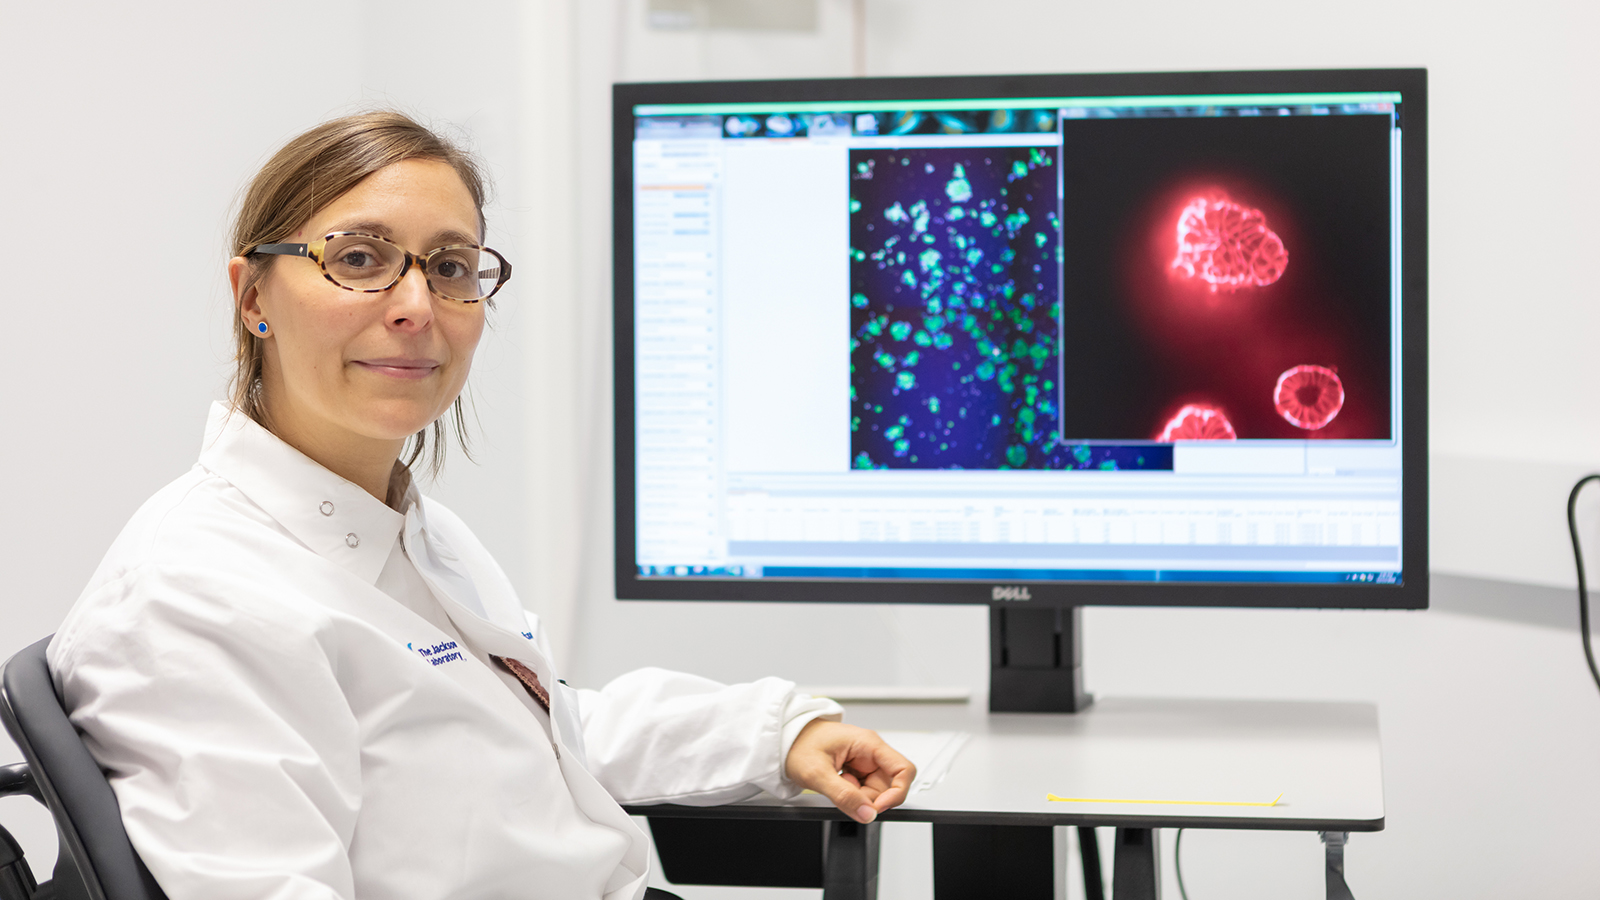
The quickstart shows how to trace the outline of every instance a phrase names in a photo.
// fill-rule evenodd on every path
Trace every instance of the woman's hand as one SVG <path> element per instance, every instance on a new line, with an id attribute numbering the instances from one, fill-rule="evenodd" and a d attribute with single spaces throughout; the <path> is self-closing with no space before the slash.
<path id="1" fill-rule="evenodd" d="M 792 745 L 785 763 L 785 773 L 789 779 L 826 797 L 853 819 L 863 824 L 872 822 L 878 814 L 905 801 L 916 774 L 915 766 L 881 739 L 876 732 L 842 723 L 816 719 L 807 724 Z"/>

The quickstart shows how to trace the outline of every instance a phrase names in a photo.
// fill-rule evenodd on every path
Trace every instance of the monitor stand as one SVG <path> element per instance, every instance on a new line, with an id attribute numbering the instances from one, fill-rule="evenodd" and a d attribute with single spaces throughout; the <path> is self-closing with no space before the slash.
<path id="1" fill-rule="evenodd" d="M 1010 712 L 1076 713 L 1088 708 L 1094 698 L 1083 689 L 1081 607 L 1031 607 L 1012 603 L 991 605 L 990 610 L 990 658 L 989 712 Z"/>

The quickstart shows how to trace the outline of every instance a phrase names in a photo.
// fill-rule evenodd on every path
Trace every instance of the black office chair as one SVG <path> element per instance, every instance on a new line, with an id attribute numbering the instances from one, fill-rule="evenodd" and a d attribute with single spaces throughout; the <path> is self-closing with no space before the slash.
<path id="1" fill-rule="evenodd" d="M 15 654 L 0 672 L 0 720 L 23 754 L 25 762 L 0 768 L 0 796 L 26 793 L 43 803 L 52 813 L 59 835 L 58 857 L 51 881 L 38 885 L 15 840 L 0 827 L 0 900 L 167 900 L 128 840 L 112 788 L 64 712 L 46 664 L 47 637 Z"/>

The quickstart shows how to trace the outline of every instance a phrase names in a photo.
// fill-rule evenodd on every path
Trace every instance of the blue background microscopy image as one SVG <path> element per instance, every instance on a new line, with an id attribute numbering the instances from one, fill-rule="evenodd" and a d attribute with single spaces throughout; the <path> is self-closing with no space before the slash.
<path id="1" fill-rule="evenodd" d="M 1048 147 L 851 150 L 852 455 L 855 468 L 1038 468 L 1058 436 L 1059 292 L 1056 150 Z"/>
<path id="2" fill-rule="evenodd" d="M 1072 469 L 1170 469 L 1171 446 L 1062 445 L 1059 426 L 1060 310 L 1056 149 L 1051 146 L 851 150 L 850 159 L 852 462 L 853 468 Z"/>

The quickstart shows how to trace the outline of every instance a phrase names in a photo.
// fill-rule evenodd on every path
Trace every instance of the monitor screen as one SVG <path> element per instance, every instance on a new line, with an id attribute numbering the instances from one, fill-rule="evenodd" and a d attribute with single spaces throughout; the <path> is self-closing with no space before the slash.
<path id="1" fill-rule="evenodd" d="M 1365 71 L 627 85 L 616 87 L 617 556 L 619 597 L 961 601 L 1053 599 L 1063 602 L 1417 607 L 1426 604 L 1425 267 L 1422 73 Z"/>

